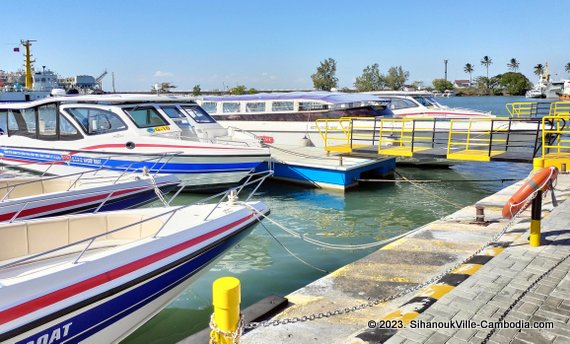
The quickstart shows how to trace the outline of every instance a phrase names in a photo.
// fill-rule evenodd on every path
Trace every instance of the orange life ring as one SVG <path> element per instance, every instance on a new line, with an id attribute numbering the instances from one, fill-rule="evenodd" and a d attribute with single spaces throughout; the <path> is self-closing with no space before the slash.
<path id="1" fill-rule="evenodd" d="M 509 219 L 518 213 L 526 204 L 530 196 L 534 194 L 537 190 L 548 191 L 552 186 L 558 175 L 558 169 L 553 166 L 547 168 L 543 168 L 535 173 L 530 180 L 527 181 L 506 203 L 502 211 L 502 216 Z"/>

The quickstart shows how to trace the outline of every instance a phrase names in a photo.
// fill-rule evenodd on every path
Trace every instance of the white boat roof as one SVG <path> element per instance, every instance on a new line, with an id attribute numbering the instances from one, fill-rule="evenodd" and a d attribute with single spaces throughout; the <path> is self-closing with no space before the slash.
<path id="1" fill-rule="evenodd" d="M 138 103 L 184 103 L 195 104 L 194 100 L 188 97 L 169 95 L 134 94 L 133 94 L 106 94 L 102 95 L 78 95 L 55 97 L 49 97 L 33 101 L 23 102 L 0 103 L 0 109 L 20 109 L 29 108 L 52 103 L 68 104 L 79 103 L 108 104 L 116 105 Z"/>
<path id="2" fill-rule="evenodd" d="M 264 101 L 295 100 L 320 101 L 335 104 L 343 104 L 361 102 L 376 102 L 387 101 L 384 99 L 379 98 L 372 94 L 356 93 L 330 92 L 322 91 L 316 91 L 312 92 L 289 92 L 263 93 L 243 95 L 225 96 L 205 96 L 197 98 L 206 101 Z"/>
<path id="3" fill-rule="evenodd" d="M 415 96 L 434 97 L 433 93 L 426 91 L 394 91 L 391 90 L 387 91 L 377 91 L 365 92 L 362 94 L 368 94 L 375 95 L 380 97 L 385 96 L 387 97 L 392 96 L 411 97 Z"/>

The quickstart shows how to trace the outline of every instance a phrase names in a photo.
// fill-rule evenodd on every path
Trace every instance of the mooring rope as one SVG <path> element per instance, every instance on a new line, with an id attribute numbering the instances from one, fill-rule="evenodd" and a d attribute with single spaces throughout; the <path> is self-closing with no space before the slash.
<path id="1" fill-rule="evenodd" d="M 306 234 L 302 234 L 294 230 L 288 228 L 263 214 L 256 209 L 247 204 L 243 203 L 246 206 L 255 212 L 287 233 L 294 237 L 319 247 L 338 250 L 351 250 L 368 249 L 385 245 L 418 231 L 424 227 L 416 228 L 391 238 L 373 242 L 361 244 L 339 244 L 329 243 L 307 237 Z"/>
<path id="2" fill-rule="evenodd" d="M 404 176 L 397 171 L 395 169 L 394 173 L 395 173 L 403 179 L 409 182 L 414 186 L 423 191 L 446 203 L 455 207 L 458 209 L 462 209 L 464 206 L 458 204 L 448 200 L 444 198 L 429 190 L 428 190 L 409 179 Z"/>

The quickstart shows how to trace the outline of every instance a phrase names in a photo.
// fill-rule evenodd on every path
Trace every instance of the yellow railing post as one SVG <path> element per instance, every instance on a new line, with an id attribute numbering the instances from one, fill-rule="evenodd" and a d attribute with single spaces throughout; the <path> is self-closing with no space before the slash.
<path id="1" fill-rule="evenodd" d="M 214 343 L 223 344 L 229 344 L 235 342 L 231 334 L 237 332 L 240 320 L 240 310 L 241 296 L 240 281 L 234 277 L 222 277 L 213 282 L 213 304 L 214 308 L 213 319 L 213 325 L 210 337 Z"/>

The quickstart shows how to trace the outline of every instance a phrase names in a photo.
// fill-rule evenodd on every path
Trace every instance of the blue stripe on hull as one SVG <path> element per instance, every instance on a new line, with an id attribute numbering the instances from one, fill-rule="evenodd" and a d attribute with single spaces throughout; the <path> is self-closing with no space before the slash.
<path id="1" fill-rule="evenodd" d="M 197 256 L 172 268 L 161 275 L 151 280 L 144 281 L 133 289 L 117 297 L 110 299 L 99 305 L 90 309 L 86 309 L 84 312 L 60 322 L 53 326 L 17 342 L 19 344 L 25 344 L 30 342 L 37 343 L 41 337 L 49 336 L 56 331 L 71 323 L 66 336 L 52 343 L 78 342 L 84 340 L 143 307 L 199 272 L 200 270 L 247 234 L 250 230 L 243 230 L 239 234 L 229 237 Z"/>
<path id="2" fill-rule="evenodd" d="M 211 163 L 176 163 L 172 162 L 164 163 L 158 163 L 154 161 L 138 162 L 130 160 L 125 160 L 85 157 L 77 155 L 73 155 L 65 164 L 70 166 L 77 167 L 97 168 L 103 165 L 108 169 L 122 171 L 126 169 L 130 171 L 139 170 L 145 167 L 149 168 L 150 172 L 171 173 L 194 173 L 217 172 L 225 172 L 246 171 L 258 166 L 260 162 Z M 10 149 L 0 149 L 1 152 L 5 158 L 17 159 L 37 163 L 50 163 L 56 161 L 64 162 L 61 155 L 52 153 Z"/>

